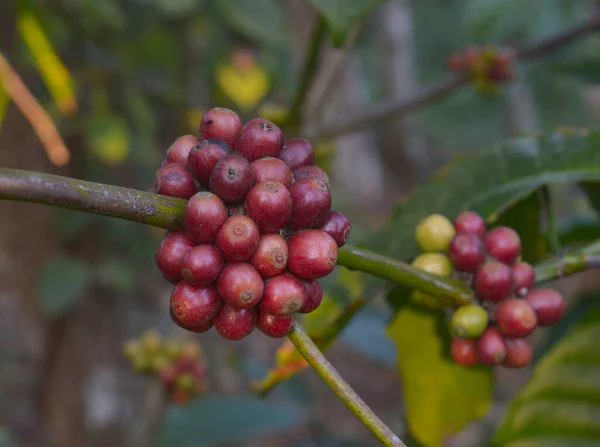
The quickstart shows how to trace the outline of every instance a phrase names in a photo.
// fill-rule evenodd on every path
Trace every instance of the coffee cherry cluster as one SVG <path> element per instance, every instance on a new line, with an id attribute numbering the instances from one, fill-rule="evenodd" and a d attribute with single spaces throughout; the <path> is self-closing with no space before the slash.
<path id="1" fill-rule="evenodd" d="M 338 248 L 345 244 L 351 231 L 351 224 L 344 214 L 332 210 L 329 178 L 324 170 L 314 165 L 315 157 L 311 143 L 301 138 L 284 139 L 282 131 L 270 121 L 256 117 L 244 124 L 234 111 L 223 108 L 212 108 L 202 118 L 199 138 L 189 135 L 179 137 L 168 150 L 163 166 L 157 171 L 155 186 L 157 193 L 188 199 L 184 217 L 184 231 L 168 233 L 156 251 L 156 264 L 166 279 L 175 285 L 170 301 L 171 315 L 176 324 L 192 332 L 205 332 L 214 326 L 219 334 L 228 340 L 240 340 L 257 328 L 270 337 L 283 337 L 292 329 L 294 313 L 310 313 L 321 304 L 322 290 L 318 280 L 332 272 L 337 260 Z"/>
<path id="2" fill-rule="evenodd" d="M 457 308 L 450 319 L 450 333 L 452 337 L 451 356 L 459 364 L 471 366 L 481 363 L 492 366 L 499 365 L 514 368 L 522 368 L 531 362 L 533 352 L 528 338 L 537 327 L 552 325 L 559 321 L 564 312 L 564 299 L 559 293 L 551 289 L 533 289 L 535 278 L 534 270 L 530 264 L 520 261 L 521 243 L 519 236 L 513 229 L 501 225 L 488 231 L 484 219 L 474 211 L 464 211 L 458 215 L 454 222 L 439 214 L 430 215 L 419 223 L 415 235 L 418 243 L 423 250 L 435 252 L 422 254 L 413 261 L 413 265 L 430 273 L 445 276 L 453 274 L 464 281 L 476 291 L 476 302 Z M 413 297 L 427 302 L 427 296 L 417 292 Z"/>
<path id="3" fill-rule="evenodd" d="M 193 341 L 184 341 L 176 339 L 163 339 L 156 331 L 148 331 L 138 339 L 132 339 L 125 342 L 123 346 L 123 353 L 136 371 L 152 375 L 158 376 L 169 394 L 173 402 L 183 404 L 203 393 L 207 390 L 208 386 L 206 366 L 202 358 L 200 345 Z"/>
<path id="4" fill-rule="evenodd" d="M 496 93 L 498 88 L 499 83 L 512 80 L 514 77 L 514 69 L 513 65 L 514 57 L 513 51 L 509 49 L 490 47 L 470 46 L 464 50 L 456 53 L 448 58 L 447 65 L 450 70 L 468 74 L 477 90 L 483 93 Z"/>

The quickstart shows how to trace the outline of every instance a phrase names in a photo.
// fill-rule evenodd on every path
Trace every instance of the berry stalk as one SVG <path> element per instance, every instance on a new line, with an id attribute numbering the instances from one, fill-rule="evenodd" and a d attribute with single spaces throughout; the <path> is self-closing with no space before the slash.
<path id="1" fill-rule="evenodd" d="M 397 446 L 406 447 L 406 445 L 377 417 L 366 403 L 362 400 L 325 357 L 300 324 L 296 322 L 288 337 L 295 347 L 322 379 L 332 390 L 336 395 L 350 410 L 377 438 L 384 446 Z"/>

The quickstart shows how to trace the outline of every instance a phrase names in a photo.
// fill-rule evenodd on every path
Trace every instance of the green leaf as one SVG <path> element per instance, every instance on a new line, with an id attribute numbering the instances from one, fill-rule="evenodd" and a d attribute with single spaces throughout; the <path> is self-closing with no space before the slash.
<path id="1" fill-rule="evenodd" d="M 536 263 L 547 257 L 547 251 L 546 242 L 541 232 L 541 227 L 540 216 L 542 203 L 539 189 L 523 199 L 500 216 L 495 226 L 504 225 L 509 226 L 520 234 L 522 246 L 522 257 L 524 261 L 531 263 Z"/>
<path id="2" fill-rule="evenodd" d="M 308 0 L 312 5 L 324 18 L 332 34 L 332 38 L 334 45 L 341 46 L 344 42 L 347 35 L 358 20 L 382 3 L 385 0 Z"/>
<path id="3" fill-rule="evenodd" d="M 393 217 L 386 227 L 378 233 L 370 248 L 385 255 L 400 259 L 411 258 L 420 252 L 414 238 L 414 230 L 421 219 L 432 213 L 441 213 L 453 219 L 460 211 L 467 209 L 478 211 L 490 222 L 496 221 L 500 215 L 545 184 L 600 180 L 600 133 L 581 130 L 561 130 L 535 137 L 524 137 L 512 139 L 495 145 L 489 149 L 460 155 L 438 172 L 430 182 L 416 190 L 408 202 L 398 205 Z"/>
<path id="4" fill-rule="evenodd" d="M 58 317 L 69 311 L 83 293 L 90 281 L 91 277 L 89 270 L 81 261 L 64 255 L 57 255 L 46 262 L 38 278 L 35 290 L 38 303 L 43 312 L 52 317 Z"/>
<path id="5" fill-rule="evenodd" d="M 598 350 L 598 340 L 600 336 L 600 308 L 596 308 L 581 324 L 576 327 L 538 363 L 528 384 L 512 403 L 493 439 L 493 445 L 498 446 L 522 447 L 571 446 L 600 446 L 600 350 Z"/>
<path id="6" fill-rule="evenodd" d="M 449 338 L 443 312 L 422 309 L 409 305 L 401 307 L 388 328 L 388 333 L 397 346 L 398 356 L 398 365 L 403 385 L 408 427 L 413 437 L 426 447 L 435 447 L 442 446 L 445 438 L 460 431 L 470 422 L 485 415 L 491 402 L 493 378 L 491 369 L 486 367 L 467 368 L 454 363 L 449 356 Z M 405 291 L 392 291 L 391 295 Z M 397 297 L 389 300 L 398 302 Z"/>
<path id="7" fill-rule="evenodd" d="M 229 443 L 239 442 L 246 439 L 264 436 L 287 428 L 300 426 L 305 416 L 299 408 L 293 406 L 273 403 L 256 398 L 243 396 L 207 396 L 183 407 L 169 407 L 157 443 L 157 447 L 207 447 Z"/>
<path id="8" fill-rule="evenodd" d="M 280 1 L 276 0 L 254 0 L 250 2 L 246 0 L 220 0 L 214 3 L 221 17 L 232 26 L 235 30 L 248 38 L 268 47 L 280 46 L 284 46 L 290 43 L 289 35 L 287 31 L 287 25 L 284 19 L 284 11 Z"/>

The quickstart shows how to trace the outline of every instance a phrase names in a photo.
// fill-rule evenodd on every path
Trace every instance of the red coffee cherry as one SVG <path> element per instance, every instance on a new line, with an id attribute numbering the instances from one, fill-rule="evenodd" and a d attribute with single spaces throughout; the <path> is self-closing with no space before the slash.
<path id="1" fill-rule="evenodd" d="M 325 171 L 317 166 L 308 165 L 306 166 L 302 166 L 294 170 L 293 171 L 293 177 L 294 181 L 298 181 L 307 178 L 314 178 L 318 179 L 322 181 L 330 188 L 330 181 L 329 177 Z"/>
<path id="2" fill-rule="evenodd" d="M 552 289 L 538 289 L 530 291 L 526 296 L 525 299 L 533 309 L 537 316 L 539 326 L 546 326 L 555 324 L 561 319 L 565 312 L 564 300 L 561 294 Z"/>
<path id="3" fill-rule="evenodd" d="M 252 265 L 243 262 L 241 263 L 226 264 L 217 282 L 217 289 L 224 302 L 235 308 L 240 308 L 249 309 L 257 305 L 263 296 L 264 284 L 260 275 Z"/>
<path id="4" fill-rule="evenodd" d="M 453 338 L 451 346 L 451 355 L 454 361 L 458 364 L 465 366 L 473 366 L 479 363 L 476 350 L 475 340 L 471 339 L 457 338 Z"/>
<path id="5" fill-rule="evenodd" d="M 263 297 L 260 303 L 261 311 L 277 316 L 292 315 L 301 309 L 305 303 L 306 299 L 306 293 L 304 285 L 300 279 L 288 273 L 289 274 L 276 276 L 265 281 L 265 285 Z"/>
<path id="6" fill-rule="evenodd" d="M 472 233 L 482 238 L 486 233 L 486 224 L 484 220 L 481 215 L 473 211 L 462 211 L 457 217 L 454 222 L 454 226 L 457 233 Z"/>
<path id="7" fill-rule="evenodd" d="M 512 267 L 513 284 L 513 288 L 514 292 L 523 297 L 533 287 L 535 280 L 535 273 L 532 267 L 529 263 L 523 262 L 516 262 Z"/>
<path id="8" fill-rule="evenodd" d="M 177 282 L 182 279 L 181 270 L 182 263 L 185 257 L 194 246 L 193 241 L 183 232 L 171 232 L 166 234 L 157 249 L 155 256 L 155 260 L 158 268 L 167 279 L 171 282 Z"/>
<path id="9" fill-rule="evenodd" d="M 270 180 L 281 183 L 287 187 L 292 183 L 292 173 L 290 169 L 282 160 L 271 157 L 265 157 L 256 160 L 251 163 L 255 178 L 255 184 L 257 184 Z"/>
<path id="10" fill-rule="evenodd" d="M 331 208 L 331 196 L 329 189 L 325 183 L 318 179 L 312 178 L 306 178 L 297 181 L 292 184 L 289 191 L 292 199 L 292 215 L 289 223 L 292 228 L 300 229 L 303 228 L 314 228 L 323 224 Z"/>
<path id="11" fill-rule="evenodd" d="M 249 216 L 255 221 L 259 228 L 261 233 L 273 233 L 279 231 L 287 224 L 291 217 L 292 213 L 292 197 L 289 191 L 283 184 L 273 181 L 266 181 L 266 182 L 256 185 L 250 190 L 246 198 L 246 210 Z"/>
<path id="12" fill-rule="evenodd" d="M 525 300 L 512 298 L 504 301 L 499 304 L 495 313 L 495 322 L 502 333 L 507 336 L 513 338 L 520 338 L 528 336 L 534 331 L 537 326 L 537 316 L 532 306 Z"/>
<path id="13" fill-rule="evenodd" d="M 284 272 L 288 262 L 288 245 L 284 238 L 277 234 L 265 234 L 260 237 L 258 247 L 249 261 L 263 277 L 269 277 L 278 275 Z"/>
<path id="14" fill-rule="evenodd" d="M 522 368 L 531 363 L 533 356 L 533 350 L 530 342 L 528 339 L 520 338 L 505 338 L 506 356 L 502 364 L 503 366 L 511 368 Z"/>
<path id="15" fill-rule="evenodd" d="M 225 305 L 215 319 L 214 324 L 216 331 L 224 338 L 230 340 L 239 340 L 249 335 L 255 328 L 258 318 L 258 308 L 248 309 L 237 309 L 228 305 Z"/>
<path id="16" fill-rule="evenodd" d="M 294 320 L 292 316 L 276 316 L 268 314 L 260 310 L 259 318 L 257 324 L 258 329 L 266 335 L 275 338 L 280 338 L 286 336 L 292 329 L 294 324 Z"/>
<path id="17" fill-rule="evenodd" d="M 298 312 L 301 313 L 308 313 L 312 312 L 317 309 L 320 305 L 322 301 L 323 295 L 323 291 L 321 286 L 318 280 L 302 280 L 305 288 L 306 294 L 306 299 L 304 304 Z"/>
<path id="18" fill-rule="evenodd" d="M 187 165 L 189 170 L 196 179 L 202 186 L 207 187 L 209 183 L 210 176 L 217 162 L 231 153 L 229 147 L 223 140 L 213 139 L 207 139 L 201 141 L 192 148 L 187 159 Z"/>
<path id="19" fill-rule="evenodd" d="M 155 191 L 159 194 L 167 196 L 188 199 L 198 191 L 192 175 L 187 169 L 185 164 L 181 163 L 168 163 L 162 167 L 156 172 L 155 179 Z"/>
<path id="20" fill-rule="evenodd" d="M 338 248 L 334 239 L 326 233 L 319 230 L 305 230 L 294 234 L 288 239 L 289 253 L 289 259 L 288 263 L 290 271 L 301 278 L 308 279 L 317 279 L 326 276 L 332 272 L 337 261 L 338 252 Z"/>
<path id="21" fill-rule="evenodd" d="M 208 321 L 207 323 L 195 326 L 188 326 L 179 321 L 172 308 L 170 308 L 170 316 L 173 322 L 178 326 L 188 331 L 196 333 L 203 333 L 209 331 L 213 326 L 213 320 Z"/>
<path id="22" fill-rule="evenodd" d="M 229 146 L 233 146 L 234 142 L 242 128 L 243 124 L 238 114 L 228 108 L 217 107 L 209 109 L 202 119 L 200 127 L 200 133 L 203 139 L 219 139 L 225 141 Z"/>
<path id="23" fill-rule="evenodd" d="M 181 275 L 188 283 L 201 286 L 210 284 L 216 281 L 224 266 L 224 261 L 222 256 L 218 249 L 213 245 L 207 244 L 203 244 L 195 247 L 188 251 L 181 265 Z"/>
<path id="24" fill-rule="evenodd" d="M 182 281 L 176 286 L 171 295 L 170 302 L 170 306 L 176 321 L 189 328 L 204 327 L 212 322 L 221 309 L 223 304 L 214 286 L 194 286 Z"/>
<path id="25" fill-rule="evenodd" d="M 493 229 L 486 234 L 485 239 L 485 245 L 488 254 L 501 262 L 511 264 L 516 261 L 516 260 L 521 253 L 521 244 L 519 236 L 513 229 L 505 226 L 501 226 Z"/>
<path id="26" fill-rule="evenodd" d="M 166 158 L 167 162 L 176 162 L 186 164 L 188 160 L 188 156 L 192 148 L 198 143 L 198 139 L 192 135 L 183 135 L 176 139 L 174 143 L 171 145 L 167 151 Z"/>
<path id="27" fill-rule="evenodd" d="M 196 194 L 189 200 L 184 213 L 184 225 L 186 234 L 198 244 L 205 244 L 212 243 L 218 231 L 227 219 L 227 210 L 221 199 L 215 195 L 209 192 L 201 191 Z"/>
<path id="28" fill-rule="evenodd" d="M 481 362 L 487 365 L 496 365 L 501 363 L 504 359 L 506 355 L 506 347 L 502 336 L 500 332 L 496 327 L 489 326 L 479 339 L 476 340 L 477 356 Z"/>
<path id="29" fill-rule="evenodd" d="M 239 262 L 248 260 L 258 247 L 260 235 L 257 227 L 254 221 L 249 217 L 242 215 L 237 215 L 229 218 L 223 225 L 216 236 L 215 241 L 223 256 L 228 262 Z"/>
<path id="30" fill-rule="evenodd" d="M 454 266 L 458 270 L 468 272 L 474 272 L 477 268 L 485 259 L 485 253 L 483 244 L 478 236 L 472 233 L 457 233 L 452 239 L 448 248 L 448 255 Z"/>
<path id="31" fill-rule="evenodd" d="M 500 262 L 492 261 L 488 261 L 480 266 L 477 270 L 475 276 L 475 289 L 479 297 L 484 300 L 495 301 L 500 301 L 506 298 L 512 293 L 513 287 L 512 272 L 509 266 Z"/>
<path id="32" fill-rule="evenodd" d="M 278 157 L 282 149 L 284 137 L 282 132 L 278 126 L 267 120 L 260 118 L 253 118 L 245 124 L 235 142 L 235 147 L 237 151 L 251 162 L 260 158 L 267 157 Z"/>
<path id="33" fill-rule="evenodd" d="M 348 218 L 343 213 L 336 211 L 330 211 L 320 229 L 333 237 L 339 247 L 343 247 L 349 238 L 352 226 Z"/>
<path id="34" fill-rule="evenodd" d="M 315 162 L 315 155 L 311 144 L 308 140 L 301 138 L 292 138 L 286 142 L 279 156 L 279 158 L 287 164 L 292 171 L 300 167 L 308 165 L 313 165 Z"/>
<path id="35" fill-rule="evenodd" d="M 228 155 L 219 160 L 216 164 L 210 176 L 209 183 L 211 191 L 217 195 L 227 204 L 234 204 L 242 201 L 254 183 L 254 174 L 248 161 L 244 158 L 238 155 Z"/>

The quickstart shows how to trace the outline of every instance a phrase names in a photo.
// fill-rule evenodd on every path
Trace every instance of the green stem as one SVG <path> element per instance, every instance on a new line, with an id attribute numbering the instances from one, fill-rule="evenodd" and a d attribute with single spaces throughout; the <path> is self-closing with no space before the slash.
<path id="1" fill-rule="evenodd" d="M 433 275 L 418 269 L 406 263 L 394 260 L 364 249 L 350 245 L 347 245 L 339 251 L 338 263 L 352 269 L 363 271 L 388 280 L 444 299 L 456 305 L 469 304 L 474 294 L 460 281 Z"/>
<path id="2" fill-rule="evenodd" d="M 297 128 L 300 124 L 304 104 L 315 75 L 322 47 L 322 41 L 324 37 L 326 27 L 323 19 L 319 18 L 312 35 L 311 40 L 304 63 L 302 72 L 296 93 L 291 103 L 289 117 L 288 115 L 287 124 Z"/>
<path id="3" fill-rule="evenodd" d="M 325 357 L 300 324 L 296 322 L 292 331 L 289 335 L 289 338 L 296 348 L 309 364 L 336 395 L 350 410 L 377 438 L 384 446 L 406 446 L 373 412 L 367 404 L 362 400 Z"/>
<path id="4" fill-rule="evenodd" d="M 581 272 L 587 269 L 591 269 L 600 268 L 600 242 L 596 242 L 577 251 L 564 254 L 560 258 L 547 261 L 536 266 L 535 273 L 536 284 L 540 284 L 558 279 Z"/>

